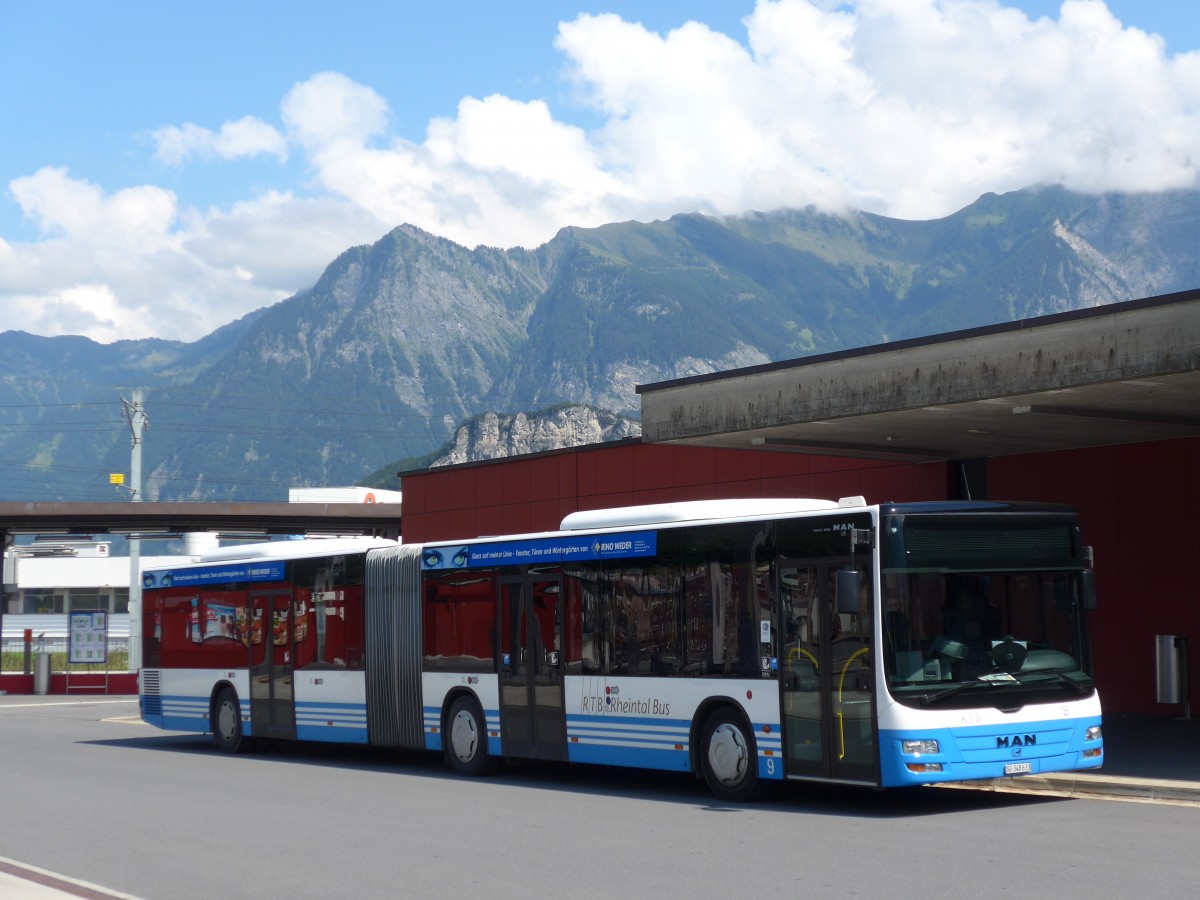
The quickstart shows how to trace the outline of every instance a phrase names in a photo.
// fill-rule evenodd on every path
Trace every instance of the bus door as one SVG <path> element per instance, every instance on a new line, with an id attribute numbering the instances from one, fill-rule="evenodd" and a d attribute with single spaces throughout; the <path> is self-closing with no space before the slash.
<path id="1" fill-rule="evenodd" d="M 254 591 L 250 592 L 251 620 L 250 666 L 250 709 L 253 736 L 267 738 L 296 738 L 293 678 L 293 613 L 291 592 L 286 590 Z"/>
<path id="2" fill-rule="evenodd" d="M 552 760 L 566 760 L 566 726 L 564 689 L 563 622 L 561 578 L 555 575 L 532 575 L 499 579 L 500 600 L 498 607 L 500 714 L 503 755 Z"/>
<path id="3" fill-rule="evenodd" d="M 877 775 L 872 674 L 870 591 L 865 591 L 857 614 L 836 612 L 836 572 L 850 566 L 850 560 L 792 563 L 780 561 L 780 585 L 786 638 L 780 666 L 784 750 L 787 774 L 796 776 L 875 783 Z M 860 579 L 869 586 L 869 572 L 860 565 Z"/>

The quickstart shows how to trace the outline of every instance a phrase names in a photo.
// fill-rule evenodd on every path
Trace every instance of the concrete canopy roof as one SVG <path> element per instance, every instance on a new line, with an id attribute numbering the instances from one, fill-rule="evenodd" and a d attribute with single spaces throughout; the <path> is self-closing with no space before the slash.
<path id="1" fill-rule="evenodd" d="M 1200 289 L 895 343 L 641 386 L 643 441 L 739 449 L 761 449 L 914 461 L 965 459 L 1200 436 Z"/>
<path id="2" fill-rule="evenodd" d="M 359 534 L 397 538 L 402 525 L 399 504 L 333 503 L 102 502 L 0 502 L 0 532 L 11 534 L 128 534 L 146 536 L 211 531 L 227 534 Z"/>

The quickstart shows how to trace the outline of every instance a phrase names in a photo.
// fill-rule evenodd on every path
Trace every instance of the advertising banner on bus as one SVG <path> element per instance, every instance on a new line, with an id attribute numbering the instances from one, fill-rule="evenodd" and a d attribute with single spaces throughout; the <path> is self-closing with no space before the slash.
<path id="1" fill-rule="evenodd" d="M 573 535 L 471 544 L 454 547 L 427 547 L 421 555 L 422 570 L 437 570 L 526 564 L 531 565 L 574 562 L 618 558 L 653 557 L 657 552 L 657 531 L 652 531 L 591 535 Z"/>
<path id="2" fill-rule="evenodd" d="M 159 571 L 148 571 L 143 574 L 143 587 L 147 589 L 229 583 L 280 581 L 285 577 L 285 563 L 281 561 L 258 561 L 247 563 L 225 564 Z"/>

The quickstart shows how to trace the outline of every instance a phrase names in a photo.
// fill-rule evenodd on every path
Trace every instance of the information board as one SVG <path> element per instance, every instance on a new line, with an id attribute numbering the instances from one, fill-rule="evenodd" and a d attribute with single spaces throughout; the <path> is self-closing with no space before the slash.
<path id="1" fill-rule="evenodd" d="M 106 611 L 81 611 L 69 613 L 68 650 L 68 663 L 107 663 L 107 637 L 108 615 Z"/>

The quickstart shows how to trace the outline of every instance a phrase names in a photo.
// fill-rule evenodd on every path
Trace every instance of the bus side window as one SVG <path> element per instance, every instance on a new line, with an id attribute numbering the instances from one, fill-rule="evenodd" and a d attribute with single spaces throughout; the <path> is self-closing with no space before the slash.
<path id="1" fill-rule="evenodd" d="M 363 665 L 364 625 L 362 587 L 358 585 L 346 587 L 344 594 L 344 603 L 342 607 L 344 644 L 343 658 L 348 669 L 361 669 Z"/>
<path id="2" fill-rule="evenodd" d="M 565 609 L 565 626 L 564 671 L 570 674 L 579 674 L 582 669 L 584 660 L 582 614 L 583 616 L 583 583 L 569 571 L 564 569 L 562 586 Z"/>

